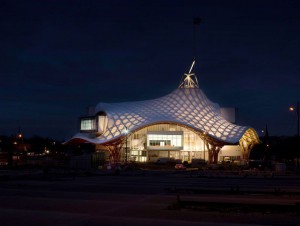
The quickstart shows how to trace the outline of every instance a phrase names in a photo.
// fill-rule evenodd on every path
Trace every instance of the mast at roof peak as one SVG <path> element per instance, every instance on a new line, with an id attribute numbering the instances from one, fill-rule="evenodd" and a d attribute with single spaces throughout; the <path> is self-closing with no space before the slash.
<path id="1" fill-rule="evenodd" d="M 189 73 L 184 73 L 185 78 L 180 81 L 180 84 L 178 88 L 199 88 L 197 76 L 196 75 L 193 71 L 193 69 L 195 65 L 195 59 L 194 59 L 190 68 L 188 72 Z"/>

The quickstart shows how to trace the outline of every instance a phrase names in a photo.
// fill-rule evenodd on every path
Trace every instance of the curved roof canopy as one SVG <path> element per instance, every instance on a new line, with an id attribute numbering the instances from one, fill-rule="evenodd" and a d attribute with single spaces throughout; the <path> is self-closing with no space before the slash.
<path id="1" fill-rule="evenodd" d="M 198 86 L 197 78 L 193 80 L 191 71 L 194 64 L 194 61 L 185 79 L 180 84 L 178 88 L 169 94 L 160 98 L 151 100 L 133 102 L 113 103 L 99 103 L 96 107 L 96 115 L 100 112 L 105 112 L 107 119 L 107 124 L 102 134 L 97 137 L 91 137 L 90 134 L 82 133 L 77 134 L 70 140 L 79 139 L 98 144 L 108 144 L 125 136 L 125 130 L 128 129 L 133 132 L 150 125 L 161 123 L 171 123 L 181 125 L 200 133 L 204 133 L 217 142 L 224 144 L 234 144 L 239 142 L 244 135 L 248 137 L 249 142 L 257 143 L 259 140 L 255 130 L 246 126 L 238 126 L 227 121 L 222 117 L 219 105 L 210 101 Z"/>

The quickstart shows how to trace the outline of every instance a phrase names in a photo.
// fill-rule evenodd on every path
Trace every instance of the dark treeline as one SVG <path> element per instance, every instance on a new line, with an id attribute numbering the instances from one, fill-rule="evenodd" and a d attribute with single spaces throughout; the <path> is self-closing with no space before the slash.
<path id="1" fill-rule="evenodd" d="M 0 136 L 0 151 L 2 152 L 17 151 L 23 152 L 22 151 L 30 152 L 41 153 L 45 152 L 45 150 L 49 150 L 57 152 L 61 152 L 65 150 L 66 147 L 65 147 L 61 141 L 56 140 L 49 138 L 45 138 L 38 136 L 34 136 L 30 138 L 23 138 L 21 135 L 20 137 L 16 136 Z"/>
<path id="2" fill-rule="evenodd" d="M 250 155 L 250 159 L 269 161 L 275 161 L 282 162 L 293 161 L 298 158 L 300 157 L 300 138 L 298 137 L 268 137 L 266 138 L 261 138 L 261 143 L 255 146 L 254 147 Z"/>

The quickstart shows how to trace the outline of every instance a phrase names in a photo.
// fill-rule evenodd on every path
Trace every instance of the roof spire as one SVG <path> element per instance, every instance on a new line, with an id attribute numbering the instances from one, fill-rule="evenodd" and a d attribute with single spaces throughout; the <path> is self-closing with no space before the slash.
<path id="1" fill-rule="evenodd" d="M 196 26 L 200 24 L 201 23 L 201 19 L 200 17 L 196 17 L 193 21 L 193 50 L 194 58 L 191 66 L 188 72 L 189 73 L 184 73 L 184 75 L 181 80 L 178 88 L 199 88 L 198 81 L 195 73 L 192 73 L 193 69 L 195 65 L 197 48 L 196 43 Z M 185 79 L 184 77 L 185 75 Z"/>
<path id="2" fill-rule="evenodd" d="M 194 59 L 188 73 L 184 73 L 185 77 L 186 78 L 182 79 L 178 88 L 199 88 L 198 81 L 195 73 L 192 73 L 195 63 L 195 59 Z"/>
<path id="3" fill-rule="evenodd" d="M 196 29 L 198 24 L 199 26 L 201 22 L 201 18 L 199 17 L 195 17 L 193 21 L 193 51 L 194 59 L 196 59 L 197 49 L 197 32 L 196 34 L 197 29 Z"/>

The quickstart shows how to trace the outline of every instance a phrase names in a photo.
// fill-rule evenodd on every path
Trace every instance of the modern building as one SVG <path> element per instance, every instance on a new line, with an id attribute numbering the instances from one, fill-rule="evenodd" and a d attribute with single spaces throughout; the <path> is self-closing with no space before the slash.
<path id="1" fill-rule="evenodd" d="M 251 127 L 235 125 L 235 110 L 232 108 L 222 108 L 217 104 L 209 100 L 204 93 L 199 87 L 196 75 L 192 72 L 195 62 L 194 60 L 188 73 L 185 74 L 177 89 L 165 96 L 156 99 L 143 101 L 116 103 L 98 103 L 92 112 L 91 110 L 89 115 L 80 119 L 80 132 L 66 143 L 90 143 L 95 144 L 96 151 L 101 152 L 105 152 L 108 159 L 112 162 L 134 161 L 145 162 L 167 161 L 171 159 L 191 162 L 199 160 L 214 163 L 225 161 L 242 161 L 247 162 L 251 150 L 254 145 L 260 142 L 255 130 Z"/>

